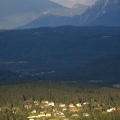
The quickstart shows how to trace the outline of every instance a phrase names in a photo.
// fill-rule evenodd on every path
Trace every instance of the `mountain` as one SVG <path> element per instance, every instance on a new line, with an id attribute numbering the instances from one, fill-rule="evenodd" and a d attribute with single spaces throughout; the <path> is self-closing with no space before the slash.
<path id="1" fill-rule="evenodd" d="M 88 6 L 80 4 L 76 4 L 70 9 L 65 9 L 61 11 L 58 12 L 58 11 L 55 12 L 54 10 L 54 14 L 50 15 L 52 14 L 47 14 L 43 16 L 41 16 L 34 20 L 23 26 L 16 27 L 19 29 L 30 28 L 45 27 L 54 27 L 64 25 L 72 25 L 72 22 L 70 20 L 72 17 L 73 16 L 77 14 L 77 15 L 81 15 L 83 12 L 87 10 Z"/>
<path id="2" fill-rule="evenodd" d="M 49 0 L 23 0 L 25 1 L 17 0 L 1 0 L 0 3 L 0 29 L 5 28 L 9 29 L 14 28 L 17 26 L 23 25 L 35 19 L 36 18 L 49 12 L 49 13 L 53 11 L 53 10 L 56 11 L 60 10 L 67 9 L 67 8 L 60 5 L 56 3 L 52 2 Z"/>
<path id="3" fill-rule="evenodd" d="M 67 21 L 72 17 L 59 16 L 51 15 L 45 15 L 40 17 L 39 17 L 36 19 L 23 26 L 19 26 L 15 29 L 24 29 L 29 28 L 27 29 L 31 28 L 44 27 L 53 27 L 65 25 L 69 25 L 71 24 Z"/>
<path id="4" fill-rule="evenodd" d="M 17 0 L 0 0 L 0 29 L 9 29 L 16 28 L 18 26 L 22 26 L 38 18 L 39 17 L 46 15 L 64 16 L 70 16 L 79 15 L 83 13 L 87 8 L 87 6 L 81 5 L 77 8 L 70 9 L 49 0 Z"/>
<path id="5" fill-rule="evenodd" d="M 70 16 L 71 17 L 76 15 L 80 15 L 86 11 L 89 6 L 80 4 L 76 3 L 78 4 L 75 4 L 72 8 L 68 8 L 56 10 L 53 9 L 51 12 L 52 13 L 48 13 L 45 15 L 49 15 L 60 16 L 65 16 L 66 17 Z"/>
<path id="6" fill-rule="evenodd" d="M 119 17 L 120 9 L 120 1 L 118 0 L 98 0 L 97 2 L 87 9 L 88 10 L 84 12 L 80 17 L 79 19 L 78 17 L 79 25 L 101 25 L 116 26 L 120 26 L 120 15 Z"/>
<path id="7" fill-rule="evenodd" d="M 119 16 L 120 10 L 120 1 L 116 0 L 98 0 L 95 4 L 89 7 L 88 8 L 82 15 L 77 15 L 72 17 L 66 16 L 68 17 L 52 16 L 46 16 L 40 17 L 32 21 L 26 25 L 18 28 L 25 28 L 40 27 L 47 26 L 52 27 L 64 25 L 68 25 L 81 26 L 91 25 L 92 26 L 97 25 L 114 26 L 120 26 L 120 14 Z M 78 8 L 79 8 L 79 5 L 77 4 L 71 9 Z"/>
<path id="8" fill-rule="evenodd" d="M 64 13 L 64 16 L 71 16 L 80 15 L 86 11 L 89 6 L 80 4 L 76 3 L 78 4 L 76 4 L 70 9 L 64 11 L 61 13 Z M 56 13 L 56 15 L 57 15 L 57 14 Z M 62 16 L 63 16 L 63 15 L 62 14 Z"/>

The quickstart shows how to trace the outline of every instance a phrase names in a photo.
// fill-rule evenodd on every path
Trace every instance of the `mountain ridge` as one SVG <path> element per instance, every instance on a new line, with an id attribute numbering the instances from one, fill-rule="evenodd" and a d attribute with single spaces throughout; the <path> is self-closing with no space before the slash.
<path id="1" fill-rule="evenodd" d="M 120 26 L 120 14 L 119 16 L 120 8 L 120 1 L 114 0 L 115 1 L 111 0 L 98 0 L 96 3 L 89 7 L 88 8 L 82 15 L 78 15 L 71 17 L 67 16 L 69 17 L 59 17 L 59 18 L 56 16 L 49 16 L 49 18 L 45 16 L 46 17 L 39 18 L 33 21 L 32 21 L 26 25 L 25 26 L 17 27 L 20 28 L 29 28 L 34 27 L 34 23 L 35 25 L 35 27 L 42 27 L 47 25 L 49 27 L 54 27 L 64 25 L 82 26 L 92 26 L 96 25 L 95 26 L 99 25 L 110 26 Z M 39 23 L 40 24 L 35 24 L 35 23 Z M 47 20 L 48 18 L 49 20 L 49 21 Z"/>
<path id="2" fill-rule="evenodd" d="M 12 29 L 17 27 L 18 26 L 22 26 L 38 18 L 39 17 L 46 15 L 63 16 L 73 16 L 78 14 L 82 14 L 87 8 L 86 6 L 82 5 L 81 4 L 82 8 L 73 9 L 68 8 L 56 3 L 49 0 L 31 0 L 25 0 L 24 2 L 20 0 L 10 0 L 12 1 L 6 0 L 1 0 L 0 3 L 0 29 Z M 79 11 L 81 12 L 78 12 Z"/>
<path id="3" fill-rule="evenodd" d="M 103 21 L 99 21 L 98 23 L 96 22 L 97 25 L 107 25 L 107 24 L 103 22 L 109 22 L 109 19 L 110 18 L 112 18 L 112 15 L 111 12 L 114 12 L 113 16 L 118 10 L 120 13 L 120 1 L 114 0 L 99 0 L 96 2 L 90 7 L 89 6 L 88 10 L 84 12 L 81 16 L 80 21 L 79 19 L 80 23 L 78 24 L 87 25 L 94 25 L 94 21 L 98 21 L 96 20 L 104 18 L 103 19 Z M 113 17 L 115 20 L 119 21 L 120 17 L 118 20 L 116 17 Z M 116 12 L 117 7 L 118 9 Z M 117 16 L 119 16 L 118 13 Z M 104 16 L 106 17 L 101 17 Z M 107 17 L 109 16 L 109 18 Z M 115 2 L 116 1 L 118 2 Z M 119 24 L 120 26 L 120 23 Z"/>

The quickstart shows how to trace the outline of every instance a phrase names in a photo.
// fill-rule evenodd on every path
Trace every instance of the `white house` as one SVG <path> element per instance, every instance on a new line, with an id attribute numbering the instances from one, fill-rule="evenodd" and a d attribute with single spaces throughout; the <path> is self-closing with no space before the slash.
<path id="1" fill-rule="evenodd" d="M 76 106 L 78 107 L 82 107 L 81 103 L 77 103 Z"/>
<path id="2" fill-rule="evenodd" d="M 33 106 L 31 105 L 24 105 L 24 108 L 29 109 Z"/>
<path id="3" fill-rule="evenodd" d="M 48 105 L 50 106 L 54 106 L 54 102 L 49 102 Z"/>
<path id="4" fill-rule="evenodd" d="M 75 117 L 79 115 L 77 114 L 73 114 L 74 115 L 71 115 Z"/>
<path id="5" fill-rule="evenodd" d="M 67 109 L 68 108 L 63 108 L 62 111 L 66 111 Z"/>
<path id="6" fill-rule="evenodd" d="M 45 113 L 42 113 L 38 115 L 39 119 L 41 117 L 45 117 L 46 116 Z"/>
<path id="7" fill-rule="evenodd" d="M 111 108 L 106 110 L 108 111 L 106 112 L 111 112 L 116 110 L 116 108 Z"/>
<path id="8" fill-rule="evenodd" d="M 88 102 L 84 102 L 83 105 L 90 104 Z"/>
<path id="9" fill-rule="evenodd" d="M 56 114 L 59 116 L 64 116 L 64 113 L 62 112 L 57 112 Z"/>
<path id="10" fill-rule="evenodd" d="M 59 104 L 59 107 L 65 107 L 67 105 L 63 104 Z"/>
<path id="11" fill-rule="evenodd" d="M 46 113 L 46 117 L 51 117 L 51 113 Z"/>
<path id="12" fill-rule="evenodd" d="M 90 115 L 87 113 L 83 113 L 83 116 L 88 117 Z"/>
<path id="13" fill-rule="evenodd" d="M 30 113 L 34 113 L 33 114 L 37 112 L 38 111 L 34 110 Z"/>
<path id="14" fill-rule="evenodd" d="M 39 102 L 38 101 L 34 101 L 34 103 L 35 105 L 39 105 Z"/>
<path id="15" fill-rule="evenodd" d="M 43 100 L 41 103 L 44 104 L 48 104 L 50 102 L 46 101 Z"/>
<path id="16" fill-rule="evenodd" d="M 76 107 L 72 104 L 67 105 L 71 108 Z"/>

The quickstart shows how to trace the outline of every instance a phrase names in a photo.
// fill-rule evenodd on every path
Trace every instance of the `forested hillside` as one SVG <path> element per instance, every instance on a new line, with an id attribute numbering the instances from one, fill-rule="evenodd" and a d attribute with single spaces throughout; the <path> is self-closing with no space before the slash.
<path id="1" fill-rule="evenodd" d="M 78 68 L 72 69 L 70 70 L 61 74 L 51 75 L 47 76 L 43 76 L 44 79 L 61 80 L 60 81 L 62 80 L 65 81 L 71 80 L 69 81 L 88 81 L 92 80 L 95 81 L 99 81 L 97 82 L 102 81 L 103 83 L 110 84 L 115 83 L 119 83 L 120 77 L 119 75 L 120 71 L 120 54 L 118 55 L 109 55 L 102 57 L 96 59 L 89 62 L 88 63 L 81 66 L 76 67 Z"/>
<path id="2" fill-rule="evenodd" d="M 12 72 L 7 70 L 0 70 L 0 86 L 3 85 L 10 84 L 8 85 L 13 84 L 11 85 L 15 84 L 26 83 L 35 81 L 34 82 L 37 80 L 41 80 L 40 76 L 33 76 L 19 73 Z"/>
<path id="3" fill-rule="evenodd" d="M 0 96 L 2 96 L 0 100 L 0 119 L 3 120 L 26 120 L 28 116 L 32 115 L 34 116 L 41 113 L 42 111 L 51 112 L 53 116 L 49 117 L 49 119 L 53 118 L 54 120 L 59 119 L 54 116 L 55 111 L 54 112 L 52 111 L 57 109 L 57 110 L 62 111 L 62 108 L 59 107 L 60 104 L 64 104 L 67 106 L 72 103 L 74 106 L 75 104 L 74 109 L 78 109 L 78 111 L 74 112 L 68 107 L 66 112 L 64 112 L 64 117 L 60 119 L 64 120 L 62 119 L 65 117 L 70 118 L 70 120 L 79 120 L 77 119 L 86 120 L 84 119 L 91 120 L 95 119 L 98 120 L 111 120 L 116 119 L 114 120 L 119 120 L 120 116 L 120 114 L 119 110 L 117 110 L 120 106 L 120 100 L 119 102 L 120 96 L 120 91 L 119 89 L 103 87 L 99 87 L 91 85 L 87 85 L 82 83 L 78 84 L 67 84 L 48 82 L 33 82 L 35 83 L 6 86 L 1 86 L 0 89 Z M 47 104 L 42 104 L 41 101 L 51 101 L 55 103 L 55 105 L 53 106 L 45 106 Z M 115 110 L 111 112 L 106 112 L 111 108 L 115 108 Z M 76 107 L 77 102 L 78 104 L 79 102 L 82 106 L 80 108 Z M 89 116 L 84 118 L 83 114 L 85 113 L 89 114 Z M 76 114 L 79 116 L 72 117 L 72 114 Z M 32 113 L 33 109 L 34 110 L 38 111 L 36 113 Z M 44 116 L 43 118 L 40 118 L 40 120 L 43 120 Z"/>
<path id="4" fill-rule="evenodd" d="M 102 26 L 94 27 L 82 27 L 64 26 L 61 27 L 51 28 L 45 28 L 47 27 L 33 29 L 19 30 L 1 31 L 0 34 L 0 69 L 4 70 L 8 70 L 20 73 L 28 74 L 33 75 L 48 76 L 55 75 L 60 74 L 61 78 L 60 76 L 57 80 L 62 78 L 61 73 L 63 73 L 71 70 L 70 74 L 73 76 L 71 77 L 68 75 L 63 76 L 63 80 L 74 79 L 81 80 L 88 79 L 86 80 L 95 79 L 109 80 L 119 79 L 119 58 L 116 62 L 116 57 L 113 55 L 118 55 L 119 57 L 120 51 L 120 27 L 106 27 Z M 107 63 L 107 59 L 112 60 Z M 111 64 L 111 68 L 109 68 L 109 64 Z M 77 71 L 74 69 L 79 68 Z M 55 77 L 51 76 L 50 79 Z M 44 78 L 48 78 L 50 77 L 41 77 Z M 93 63 L 87 63 L 91 61 Z M 109 62 L 114 62 L 112 64 Z M 115 70 L 112 68 L 114 66 Z M 103 57 L 104 59 L 99 58 Z M 100 64 L 102 61 L 102 65 Z M 103 66 L 102 68 L 99 66 Z M 68 76 L 67 78 L 64 76 Z"/>
<path id="5" fill-rule="evenodd" d="M 0 32 L 0 68 L 3 69 L 7 69 L 19 72 L 26 73 L 35 73 L 33 74 L 39 73 L 37 74 L 44 73 L 55 72 L 62 71 L 77 67 L 94 59 L 108 54 L 119 54 L 120 48 L 119 46 L 120 42 L 119 40 L 120 36 L 120 28 L 118 27 L 101 27 L 103 26 L 95 27 L 81 27 L 63 26 L 65 27 L 49 28 L 41 28 L 24 30 L 20 30 L 4 31 Z"/>

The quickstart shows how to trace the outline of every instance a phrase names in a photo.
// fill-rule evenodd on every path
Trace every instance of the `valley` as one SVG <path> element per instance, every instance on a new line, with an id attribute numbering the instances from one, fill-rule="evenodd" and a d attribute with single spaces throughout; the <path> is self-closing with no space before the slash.
<path id="1" fill-rule="evenodd" d="M 120 14 L 120 0 L 98 0 L 93 4 L 93 0 L 83 1 L 78 2 L 67 0 L 67 5 L 70 6 L 70 4 L 77 3 L 71 8 L 65 7 L 66 1 L 42 0 L 1 0 L 0 3 L 0 120 L 120 120 Z M 63 6 L 57 3 L 60 2 L 64 2 Z"/>

